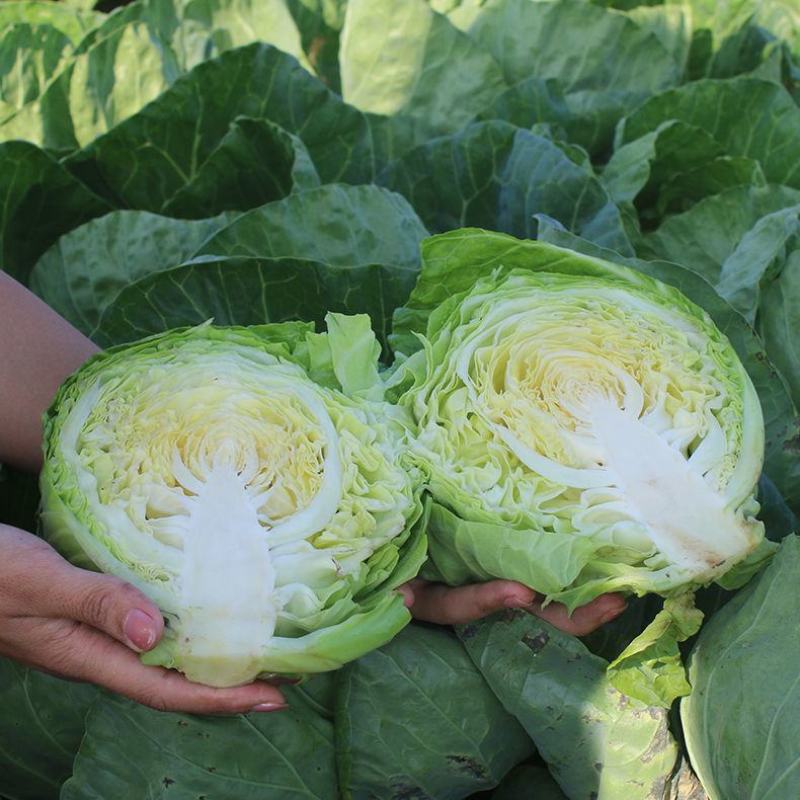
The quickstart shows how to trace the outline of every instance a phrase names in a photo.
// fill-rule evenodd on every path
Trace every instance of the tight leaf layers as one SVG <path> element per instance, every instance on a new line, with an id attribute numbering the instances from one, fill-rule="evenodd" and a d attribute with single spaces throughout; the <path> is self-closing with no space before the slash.
<path id="1" fill-rule="evenodd" d="M 401 596 L 392 590 L 416 573 L 424 557 L 425 539 L 410 532 L 421 511 L 414 474 L 397 466 L 403 432 L 398 412 L 383 403 L 375 364 L 380 349 L 365 317 L 329 316 L 329 335 L 312 334 L 302 324 L 272 325 L 243 329 L 205 326 L 167 333 L 110 351 L 91 360 L 62 387 L 46 419 L 46 465 L 41 477 L 45 536 L 75 563 L 118 575 L 141 589 L 159 605 L 169 622 L 167 638 L 145 658 L 149 662 L 177 668 L 192 679 L 215 686 L 237 685 L 269 673 L 309 673 L 334 669 L 391 639 L 410 619 Z M 342 364 L 339 354 L 356 349 L 365 357 L 356 364 Z M 322 381 L 312 381 L 302 363 Z"/>

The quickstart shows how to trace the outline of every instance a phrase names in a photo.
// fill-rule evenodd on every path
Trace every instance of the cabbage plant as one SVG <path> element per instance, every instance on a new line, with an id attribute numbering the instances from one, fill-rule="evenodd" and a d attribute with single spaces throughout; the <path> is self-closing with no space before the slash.
<path id="1" fill-rule="evenodd" d="M 764 424 L 756 391 L 731 345 L 706 314 L 675 289 L 625 267 L 543 243 L 518 241 L 501 235 L 467 231 L 431 240 L 416 293 L 397 319 L 399 331 L 436 292 L 451 296 L 429 312 L 422 347 L 399 368 L 396 381 L 405 390 L 400 403 L 412 412 L 418 429 L 410 450 L 415 463 L 424 471 L 433 501 L 429 531 L 431 558 L 440 576 L 452 584 L 491 578 L 516 579 L 572 609 L 605 592 L 660 593 L 671 598 L 663 615 L 624 656 L 640 656 L 643 648 L 686 637 L 698 627 L 700 616 L 684 592 L 721 577 L 756 550 L 764 535 L 755 495 L 763 460 Z M 659 693 L 663 701 L 686 688 L 675 675 Z"/>
<path id="2" fill-rule="evenodd" d="M 191 679 L 216 686 L 236 685 L 269 673 L 308 673 L 333 669 L 390 640 L 410 619 L 401 596 L 392 590 L 416 573 L 424 557 L 424 537 L 410 534 L 421 508 L 414 473 L 397 465 L 403 445 L 399 411 L 382 402 L 376 359 L 380 350 L 366 318 L 329 315 L 329 334 L 315 334 L 299 323 L 240 328 L 201 327 L 172 331 L 97 355 L 64 384 L 46 418 L 46 461 L 41 480 L 44 535 L 75 564 L 112 573 L 134 584 L 160 606 L 169 624 L 165 638 L 144 660 L 181 670 Z"/>

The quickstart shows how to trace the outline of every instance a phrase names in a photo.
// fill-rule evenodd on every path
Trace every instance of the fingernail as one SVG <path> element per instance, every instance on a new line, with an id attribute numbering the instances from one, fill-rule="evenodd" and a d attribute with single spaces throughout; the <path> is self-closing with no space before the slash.
<path id="1" fill-rule="evenodd" d="M 146 613 L 138 609 L 133 609 L 127 615 L 124 622 L 123 629 L 124 634 L 130 646 L 134 649 L 140 652 L 149 650 L 155 645 L 157 635 L 154 620 Z"/>
<path id="2" fill-rule="evenodd" d="M 258 704 L 251 708 L 250 712 L 257 712 L 257 713 L 278 711 L 287 709 L 288 705 L 284 703 L 267 702 L 267 703 Z"/>
<path id="3" fill-rule="evenodd" d="M 625 611 L 627 606 L 623 604 L 623 606 L 612 610 L 607 612 L 601 618 L 601 624 L 604 624 L 616 618 Z"/>
<path id="4" fill-rule="evenodd" d="M 509 608 L 519 608 L 529 604 L 523 601 L 518 598 L 512 596 L 504 599 L 503 603 L 504 607 Z"/>

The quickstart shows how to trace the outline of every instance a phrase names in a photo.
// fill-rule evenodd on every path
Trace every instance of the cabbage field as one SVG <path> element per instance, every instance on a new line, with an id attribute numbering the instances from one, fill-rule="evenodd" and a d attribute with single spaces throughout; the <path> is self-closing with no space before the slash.
<path id="1" fill-rule="evenodd" d="M 5 0 L 0 3 L 0 267 L 104 349 L 63 384 L 45 418 L 45 467 L 39 478 L 0 465 L 0 522 L 38 532 L 76 565 L 113 573 L 136 585 L 162 609 L 168 633 L 143 659 L 216 687 L 275 675 L 302 679 L 282 688 L 290 707 L 280 713 L 208 717 L 158 711 L 88 684 L 69 682 L 0 658 L 0 800 L 797 800 L 800 796 L 800 281 L 800 2 L 796 0 L 233 0 Z M 499 578 L 519 581 L 571 611 L 610 591 L 627 597 L 625 613 L 580 640 L 517 608 L 451 628 L 413 621 L 397 589 L 416 576 L 456 586 Z"/>

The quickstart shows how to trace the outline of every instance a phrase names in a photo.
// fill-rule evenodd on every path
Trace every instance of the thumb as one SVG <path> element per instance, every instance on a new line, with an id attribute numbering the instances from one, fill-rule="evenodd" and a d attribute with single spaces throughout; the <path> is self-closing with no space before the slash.
<path id="1" fill-rule="evenodd" d="M 164 622 L 159 608 L 135 587 L 113 576 L 86 571 L 72 566 L 63 589 L 66 601 L 61 608 L 55 611 L 55 615 L 83 622 L 107 634 L 137 652 L 151 650 L 163 634 Z"/>

